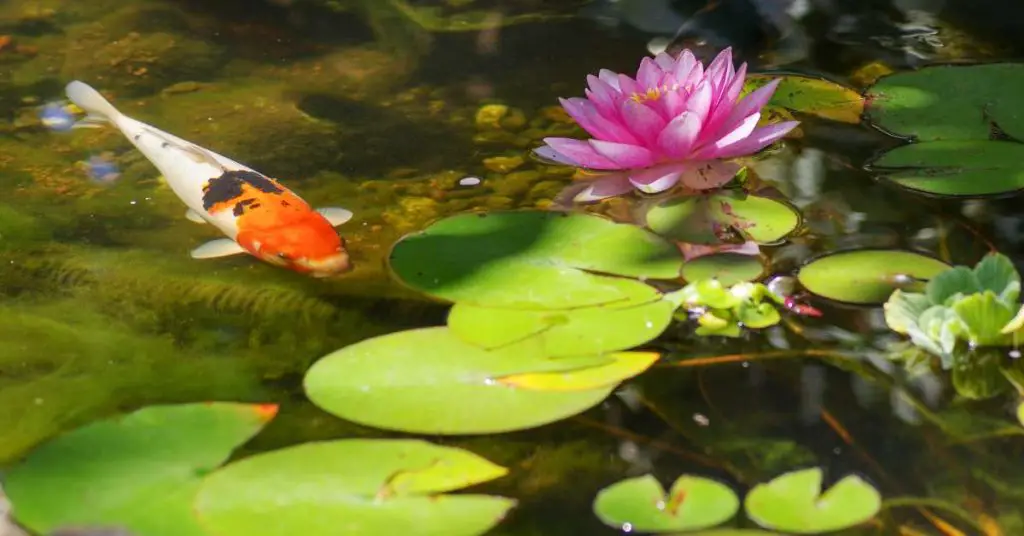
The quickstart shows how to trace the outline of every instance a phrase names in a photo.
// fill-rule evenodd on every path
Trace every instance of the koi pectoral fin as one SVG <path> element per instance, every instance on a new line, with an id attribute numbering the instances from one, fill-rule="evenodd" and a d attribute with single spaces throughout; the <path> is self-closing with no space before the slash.
<path id="1" fill-rule="evenodd" d="M 186 211 L 185 215 L 187 219 L 193 222 L 201 224 L 206 224 L 207 222 L 199 213 L 194 210 L 190 208 Z"/>
<path id="2" fill-rule="evenodd" d="M 325 208 L 316 209 L 323 217 L 329 221 L 332 226 L 338 226 L 348 221 L 353 217 L 353 213 L 349 210 L 337 207 L 325 207 Z"/>
<path id="3" fill-rule="evenodd" d="M 222 239 L 216 239 L 205 243 L 191 251 L 190 256 L 196 259 L 205 259 L 229 256 L 246 252 L 238 243 L 230 239 L 224 238 Z"/>

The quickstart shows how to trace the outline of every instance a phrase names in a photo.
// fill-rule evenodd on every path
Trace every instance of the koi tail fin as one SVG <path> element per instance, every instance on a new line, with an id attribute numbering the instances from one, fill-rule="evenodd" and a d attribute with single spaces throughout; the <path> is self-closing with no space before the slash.
<path id="1" fill-rule="evenodd" d="M 75 124 L 72 128 L 96 128 L 113 121 L 122 114 L 105 98 L 96 90 L 87 84 L 77 80 L 69 83 L 65 89 L 66 95 L 71 102 L 86 112 L 87 116 Z"/>

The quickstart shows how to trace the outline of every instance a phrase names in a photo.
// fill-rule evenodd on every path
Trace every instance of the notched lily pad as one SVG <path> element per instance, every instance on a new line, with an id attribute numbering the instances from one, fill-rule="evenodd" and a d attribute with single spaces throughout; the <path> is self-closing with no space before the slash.
<path id="1" fill-rule="evenodd" d="M 746 281 L 754 281 L 765 275 L 766 267 L 761 257 L 729 252 L 723 252 L 701 256 L 686 262 L 682 269 L 682 275 L 685 280 L 691 282 L 715 279 L 727 286 Z"/>
<path id="2" fill-rule="evenodd" d="M 742 197 L 726 194 L 711 194 L 669 198 L 651 207 L 644 213 L 644 220 L 651 229 L 660 235 L 682 242 L 698 244 L 720 244 L 722 233 L 738 233 L 744 238 L 762 244 L 776 243 L 790 234 L 799 226 L 801 219 L 799 211 L 787 203 L 772 198 L 749 195 Z"/>
<path id="3" fill-rule="evenodd" d="M 315 363 L 307 373 L 304 382 L 306 394 L 313 403 L 336 416 L 358 423 L 385 429 L 428 434 L 461 434 L 494 433 L 535 427 L 577 414 L 602 401 L 617 385 L 613 382 L 590 389 L 577 390 L 518 388 L 502 383 L 499 379 L 517 375 L 562 372 L 595 373 L 591 368 L 614 364 L 616 360 L 606 355 L 570 357 L 551 359 L 544 352 L 541 340 L 535 338 L 497 350 L 489 351 L 462 341 L 447 328 L 437 327 L 398 332 L 362 341 L 332 353 Z M 620 369 L 624 378 L 630 371 Z"/>
<path id="4" fill-rule="evenodd" d="M 747 94 L 766 84 L 775 78 L 782 78 L 781 82 L 769 102 L 768 107 L 778 107 L 831 120 L 855 124 L 860 122 L 865 102 L 861 94 L 853 89 L 819 77 L 783 73 L 775 74 L 759 74 L 748 75 L 742 94 Z"/>
<path id="5" fill-rule="evenodd" d="M 882 154 L 870 164 L 870 169 L 879 173 L 881 178 L 905 189 L 938 197 L 980 198 L 1018 192 L 1024 188 L 1024 144 L 1011 141 L 967 140 L 940 140 L 901 146 Z"/>
<path id="6" fill-rule="evenodd" d="M 675 305 L 657 296 L 655 300 L 620 306 L 599 306 L 552 310 L 540 309 L 505 309 L 458 303 L 453 306 L 448 317 L 448 325 L 452 333 L 468 343 L 488 349 L 500 348 L 532 338 L 540 339 L 546 354 L 550 357 L 599 354 L 628 349 L 645 343 L 659 336 L 670 324 Z"/>
<path id="7" fill-rule="evenodd" d="M 925 281 L 950 268 L 949 264 L 933 257 L 911 251 L 891 249 L 860 249 L 832 253 L 817 258 L 804 265 L 797 274 L 798 281 L 809 291 L 822 297 L 841 302 L 866 305 L 883 303 L 896 288 L 919 293 L 923 290 Z"/>
<path id="8" fill-rule="evenodd" d="M 394 274 L 412 288 L 445 300 L 508 308 L 561 308 L 627 303 L 643 293 L 646 286 L 636 280 L 599 276 L 594 273 L 612 274 L 632 278 L 673 279 L 678 277 L 682 261 L 681 254 L 674 245 L 646 230 L 590 214 L 543 211 L 505 211 L 501 212 L 461 214 L 435 222 L 424 230 L 404 237 L 392 249 L 389 261 Z"/>
<path id="9" fill-rule="evenodd" d="M 650 474 L 621 481 L 602 490 L 595 499 L 593 506 L 595 513 L 603 523 L 613 527 L 635 532 L 669 532 L 709 528 L 731 519 L 739 510 L 739 499 L 728 486 L 710 479 L 689 475 L 680 476 L 667 494 L 656 478 Z"/>
<path id="10" fill-rule="evenodd" d="M 339 534 L 416 534 L 446 536 L 473 536 L 484 533 L 498 523 L 516 503 L 514 499 L 476 494 L 447 495 L 443 493 L 499 478 L 507 473 L 506 469 L 463 449 L 441 446 L 418 440 L 352 439 L 305 444 L 258 455 L 232 463 L 208 476 L 198 494 L 195 506 L 200 521 L 212 536 L 284 536 L 301 534 L 305 536 L 331 536 Z"/>
<path id="11" fill-rule="evenodd" d="M 848 475 L 822 493 L 822 470 L 818 467 L 784 474 L 767 483 L 757 485 L 748 494 L 744 503 L 747 516 L 763 527 L 798 534 L 815 534 L 839 530 L 855 526 L 873 518 L 881 508 L 881 496 L 875 488 L 856 475 Z"/>
<path id="12" fill-rule="evenodd" d="M 1019 98 L 1024 90 L 1024 65 L 1012 63 L 994 63 L 982 65 L 937 65 L 889 75 L 882 78 L 865 93 L 868 100 L 867 117 L 874 123 L 895 134 L 914 137 L 920 141 L 947 140 L 988 140 L 993 132 L 993 125 L 1012 136 L 1021 139 L 1024 134 L 1024 102 Z"/>
<path id="13" fill-rule="evenodd" d="M 219 402 L 149 407 L 124 416 L 93 423 L 60 436 L 38 448 L 7 474 L 4 487 L 18 521 L 37 532 L 47 534 L 58 528 L 70 526 L 115 526 L 149 536 L 206 536 L 193 515 L 192 504 L 203 475 L 223 463 L 235 448 L 253 436 L 276 414 L 277 406 L 224 403 Z"/>
<path id="14" fill-rule="evenodd" d="M 614 361 L 608 364 L 563 372 L 546 372 L 518 374 L 495 379 L 501 384 L 522 389 L 528 389 L 544 391 L 575 391 L 597 389 L 617 384 L 628 378 L 636 376 L 649 368 L 662 356 L 658 353 L 652 352 L 619 352 L 607 355 Z"/>

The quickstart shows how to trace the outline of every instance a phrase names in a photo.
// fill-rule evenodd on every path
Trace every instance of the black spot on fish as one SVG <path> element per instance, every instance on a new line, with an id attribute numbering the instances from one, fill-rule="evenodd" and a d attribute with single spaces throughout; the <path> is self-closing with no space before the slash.
<path id="1" fill-rule="evenodd" d="M 137 134 L 133 137 L 134 141 L 138 141 L 141 137 L 141 134 Z"/>
<path id="2" fill-rule="evenodd" d="M 256 208 L 260 205 L 256 201 L 256 199 L 251 198 L 247 199 L 244 199 L 235 204 L 233 208 L 233 213 L 236 217 L 243 215 L 247 208 Z"/>
<path id="3" fill-rule="evenodd" d="M 220 176 L 209 180 L 203 190 L 203 207 L 209 211 L 217 204 L 232 202 L 239 198 L 243 193 L 243 186 L 247 185 L 265 193 L 281 193 L 283 189 L 261 174 L 249 171 L 226 171 Z"/>
<path id="4" fill-rule="evenodd" d="M 170 144 L 167 142 L 162 142 L 161 144 L 161 148 L 165 148 L 169 147 Z"/>

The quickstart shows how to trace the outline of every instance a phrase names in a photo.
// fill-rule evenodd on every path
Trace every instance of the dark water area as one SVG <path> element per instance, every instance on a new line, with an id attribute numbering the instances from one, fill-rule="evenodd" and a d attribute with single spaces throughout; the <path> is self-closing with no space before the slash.
<path id="1" fill-rule="evenodd" d="M 710 58 L 728 44 L 752 69 L 816 74 L 861 89 L 879 75 L 936 63 L 1015 60 L 1023 56 L 1024 4 L 1007 0 L 808 1 L 809 9 L 783 13 L 780 0 L 723 0 L 713 9 L 699 1 L 377 0 L 89 0 L 0 0 L 0 442 L 0 460 L 7 466 L 62 430 L 149 405 L 219 400 L 282 404 L 279 416 L 234 457 L 310 441 L 356 437 L 409 437 L 345 422 L 313 406 L 303 394 L 302 376 L 314 361 L 340 348 L 378 335 L 444 323 L 448 308 L 392 279 L 384 263 L 393 242 L 437 220 L 463 211 L 549 207 L 573 174 L 532 160 L 528 154 L 546 135 L 577 135 L 557 111 L 558 97 L 582 96 L 586 76 L 604 68 L 631 74 L 652 46 L 690 47 Z M 740 492 L 791 469 L 822 466 L 829 482 L 854 471 L 895 501 L 870 524 L 840 534 L 1024 535 L 1024 444 L 1013 395 L 975 402 L 958 396 L 944 373 L 909 374 L 885 356 L 884 342 L 895 339 L 877 307 L 853 307 L 815 300 L 821 318 L 787 317 L 780 325 L 734 339 L 694 336 L 692 323 L 676 323 L 645 348 L 665 353 L 661 361 L 588 412 L 536 429 L 492 435 L 417 438 L 463 447 L 511 470 L 508 476 L 472 489 L 517 498 L 520 505 L 489 535 L 613 535 L 590 510 L 596 492 L 617 480 L 650 472 L 667 484 L 684 472 L 722 479 Z M 806 233 L 766 251 L 774 274 L 789 274 L 815 255 L 852 247 L 900 247 L 927 251 L 953 263 L 972 265 L 993 246 L 1024 267 L 1020 197 L 973 200 L 928 198 L 880 182 L 862 167 L 875 154 L 904 142 L 866 126 L 803 117 L 802 134 L 762 160 L 755 169 L 803 212 Z M 193 261 L 187 252 L 217 234 L 183 219 L 184 208 L 148 161 L 112 128 L 56 132 L 40 123 L 39 106 L 64 98 L 63 86 L 75 78 L 102 89 L 123 112 L 279 178 L 315 206 L 343 206 L 356 214 L 340 229 L 357 268 L 343 279 L 316 281 L 243 256 Z M 110 183 L 90 178 L 89 157 L 103 154 L 120 174 Z M 629 199 L 590 209 L 617 217 L 628 213 Z M 649 15 L 667 8 L 689 26 L 673 40 L 674 19 Z M 458 186 L 465 176 L 482 179 L 476 188 Z"/>

